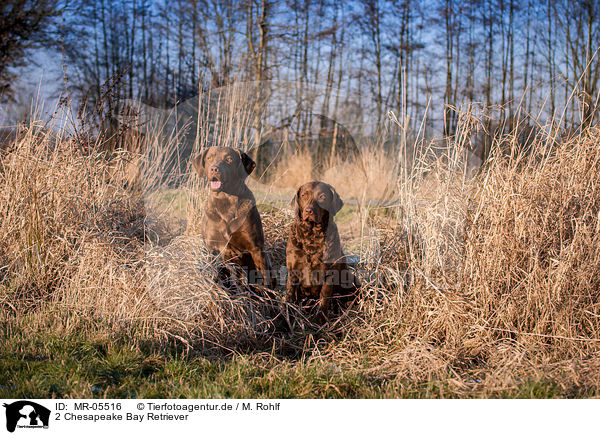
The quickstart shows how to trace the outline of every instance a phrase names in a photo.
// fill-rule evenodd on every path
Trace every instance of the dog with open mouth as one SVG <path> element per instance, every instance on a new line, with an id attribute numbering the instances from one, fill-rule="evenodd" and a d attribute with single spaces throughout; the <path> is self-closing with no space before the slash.
<path id="1" fill-rule="evenodd" d="M 205 220 L 202 227 L 202 234 L 209 249 L 215 253 L 221 253 L 223 260 L 234 262 L 248 271 L 248 282 L 252 285 L 261 284 L 273 289 L 275 285 L 271 272 L 270 262 L 264 250 L 264 234 L 261 218 L 256 206 L 255 197 L 245 183 L 246 178 L 251 174 L 257 164 L 243 151 L 234 148 L 213 146 L 204 150 L 191 161 L 199 176 L 208 178 L 210 191 L 206 207 Z"/>
<path id="2" fill-rule="evenodd" d="M 286 250 L 286 260 L 288 271 L 286 298 L 288 302 L 297 303 L 304 299 L 319 299 L 320 312 L 326 320 L 332 298 L 338 297 L 343 305 L 347 305 L 357 293 L 360 286 L 359 281 L 349 268 L 341 245 L 339 233 L 333 217 L 344 206 L 341 198 L 332 186 L 317 180 L 301 185 L 292 201 L 295 212 L 295 220 L 290 230 Z"/>

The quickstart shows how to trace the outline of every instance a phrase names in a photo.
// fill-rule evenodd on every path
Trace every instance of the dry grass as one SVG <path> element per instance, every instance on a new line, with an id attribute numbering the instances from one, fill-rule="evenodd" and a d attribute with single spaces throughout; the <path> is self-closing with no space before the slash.
<path id="1" fill-rule="evenodd" d="M 228 343 L 246 346 L 269 329 L 271 307 L 249 298 L 247 294 L 230 295 L 213 283 L 218 265 L 195 237 L 174 237 L 172 224 L 153 198 L 145 198 L 139 189 L 126 189 L 130 156 L 123 152 L 110 156 L 100 152 L 81 153 L 71 140 L 51 142 L 43 135 L 30 134 L 8 148 L 2 158 L 1 173 L 5 187 L 1 193 L 0 250 L 2 269 L 0 303 L 3 307 L 3 319 L 41 310 L 62 325 L 67 324 L 66 334 L 88 327 L 90 319 L 107 326 L 118 324 L 141 331 L 144 337 L 175 337 L 188 344 L 197 341 L 202 346 L 218 349 L 227 348 Z"/>
<path id="2" fill-rule="evenodd" d="M 527 162 L 499 157 L 491 163 L 488 177 L 475 193 L 469 215 L 469 229 L 466 233 L 465 257 L 470 260 L 463 272 L 465 293 L 481 307 L 479 325 L 496 337 L 516 337 L 529 345 L 544 348 L 546 352 L 567 357 L 579 356 L 596 348 L 600 338 L 600 296 L 598 274 L 600 263 L 598 239 L 600 203 L 598 191 L 600 153 L 595 145 L 600 137 L 598 129 L 590 128 L 584 134 L 555 147 L 541 143 Z"/>
<path id="3" fill-rule="evenodd" d="M 275 187 L 286 188 L 293 190 L 305 183 L 313 180 L 313 163 L 311 154 L 307 151 L 302 152 L 297 152 L 285 159 L 281 160 L 274 172 L 273 180 L 273 184 Z"/>
<path id="4" fill-rule="evenodd" d="M 390 155 L 380 148 L 368 147 L 362 151 L 360 161 L 348 161 L 329 168 L 323 173 L 323 180 L 335 187 L 339 194 L 344 198 L 379 200 L 388 200 L 398 196 L 397 181 L 399 177 L 395 156 Z"/>
<path id="5" fill-rule="evenodd" d="M 367 373 L 376 372 L 411 380 L 418 385 L 437 382 L 454 395 L 490 394 L 511 395 L 533 380 L 557 383 L 559 392 L 568 396 L 598 391 L 598 377 L 591 374 L 599 362 L 600 295 L 597 276 L 600 269 L 598 250 L 599 201 L 598 189 L 600 152 L 595 145 L 600 138 L 598 129 L 592 128 L 583 135 L 556 146 L 550 138 L 537 144 L 536 151 L 526 159 L 498 155 L 474 183 L 464 182 L 456 186 L 457 175 L 445 170 L 445 180 L 436 191 L 443 194 L 425 208 L 416 204 L 412 222 L 419 230 L 422 258 L 412 258 L 407 269 L 412 277 L 411 284 L 390 293 L 390 287 L 378 288 L 376 280 L 371 282 L 371 294 L 361 308 L 362 316 L 346 331 L 344 340 L 331 346 L 326 357 L 351 367 L 362 366 Z"/>
<path id="6" fill-rule="evenodd" d="M 353 308 L 326 326 L 315 325 L 281 301 L 268 301 L 244 291 L 224 291 L 213 280 L 219 265 L 196 236 L 205 190 L 195 176 L 189 179 L 173 200 L 162 201 L 156 176 L 141 189 L 129 189 L 128 162 L 141 156 L 83 151 L 66 138 L 55 141 L 32 130 L 2 154 L 0 173 L 4 187 L 0 194 L 0 317 L 6 326 L 28 323 L 31 330 L 51 327 L 64 336 L 84 330 L 91 336 L 124 329 L 132 341 L 152 339 L 160 343 L 183 342 L 189 352 L 214 355 L 267 352 L 277 364 L 297 366 L 298 370 L 325 364 L 391 383 L 398 396 L 414 395 L 426 387 L 436 396 L 513 396 L 532 382 L 551 382 L 558 396 L 596 395 L 600 389 L 600 254 L 599 130 L 593 127 L 580 136 L 557 145 L 549 136 L 541 139 L 528 157 L 498 152 L 476 178 L 467 178 L 458 137 L 445 154 L 419 156 L 429 167 L 404 178 L 383 152 L 373 148 L 365 150 L 365 179 L 351 178 L 367 185 L 362 198 L 398 198 L 399 204 L 380 210 L 359 202 L 351 216 L 364 231 L 356 250 L 361 259 L 362 297 Z M 277 269 L 284 265 L 285 231 L 290 218 L 288 211 L 273 207 L 262 211 L 268 248 Z M 277 169 L 281 188 L 300 184 L 309 172 L 307 156 L 297 156 L 288 166 Z M 357 169 L 343 166 L 327 172 L 325 179 L 350 198 L 353 186 L 345 182 Z M 169 212 L 176 201 L 184 202 L 185 232 Z M 389 176 L 388 190 L 370 180 Z"/>
<path id="7" fill-rule="evenodd" d="M 395 157 L 379 148 L 367 147 L 362 151 L 359 159 L 332 163 L 325 166 L 321 180 L 334 186 L 340 195 L 346 199 L 362 200 L 366 198 L 372 200 L 388 200 L 397 196 L 397 190 L 398 170 Z M 295 191 L 298 186 L 315 179 L 313 159 L 309 151 L 299 151 L 282 160 L 274 171 L 272 184 L 276 187 Z"/>

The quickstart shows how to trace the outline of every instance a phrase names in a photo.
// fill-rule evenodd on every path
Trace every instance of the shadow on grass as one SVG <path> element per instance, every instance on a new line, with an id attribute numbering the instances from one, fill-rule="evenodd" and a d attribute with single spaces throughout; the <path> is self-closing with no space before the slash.
<path id="1" fill-rule="evenodd" d="M 336 398 L 375 397 L 386 396 L 386 391 L 382 381 L 365 377 L 356 372 L 343 372 L 332 364 L 304 364 L 301 360 L 285 359 L 264 352 L 240 353 L 207 356 L 173 341 L 133 340 L 125 332 L 111 336 L 101 335 L 94 337 L 84 334 L 60 336 L 48 332 L 44 337 L 30 336 L 23 331 L 15 332 L 11 337 L 3 336 L 5 344 L 0 351 L 0 398 L 179 398 L 259 398 L 274 397 L 287 398 L 310 397 Z"/>

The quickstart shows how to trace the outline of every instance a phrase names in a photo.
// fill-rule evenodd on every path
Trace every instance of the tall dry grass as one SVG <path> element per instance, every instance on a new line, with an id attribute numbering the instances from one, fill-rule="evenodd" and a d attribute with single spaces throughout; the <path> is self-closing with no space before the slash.
<path id="1" fill-rule="evenodd" d="M 599 252 L 600 174 L 598 169 L 600 129 L 590 128 L 571 140 L 559 141 L 551 134 L 541 135 L 528 154 L 520 152 L 515 134 L 499 138 L 487 165 L 474 176 L 468 175 L 465 151 L 470 123 L 440 151 L 432 151 L 433 144 L 420 138 L 410 166 L 398 156 L 395 161 L 374 146 L 364 150 L 365 178 L 360 180 L 351 164 L 326 171 L 326 177 L 347 199 L 356 191 L 349 179 L 365 184 L 352 217 L 368 238 L 355 246 L 363 289 L 354 307 L 327 325 L 315 325 L 282 301 L 268 302 L 245 291 L 224 291 L 214 279 L 220 260 L 211 257 L 197 236 L 206 191 L 198 177 L 187 177 L 174 194 L 164 186 L 161 155 L 83 150 L 71 139 L 59 136 L 57 140 L 32 128 L 2 154 L 0 172 L 4 188 L 0 193 L 0 301 L 2 320 L 26 324 L 31 328 L 52 326 L 65 334 L 86 330 L 107 333 L 117 329 L 128 331 L 133 341 L 143 336 L 164 344 L 173 340 L 187 344 L 189 351 L 226 353 L 270 351 L 273 357 L 303 364 L 327 364 L 397 383 L 398 394 L 410 394 L 429 384 L 439 385 L 440 395 L 508 394 L 529 380 L 554 379 L 568 395 L 600 390 L 600 334 Z M 286 229 L 291 218 L 289 211 L 273 206 L 263 210 L 267 247 L 277 269 L 283 267 Z M 298 184 L 305 175 L 301 157 L 276 171 L 282 187 Z M 142 185 L 132 189 L 127 167 L 138 158 Z M 160 154 L 159 141 L 148 135 L 149 149 Z M 368 203 L 367 199 L 394 199 L 383 205 Z M 173 216 L 187 220 L 183 226 L 173 222 Z M 166 152 L 173 155 L 174 139 Z M 174 213 L 176 203 L 185 210 Z"/>
<path id="2" fill-rule="evenodd" d="M 0 298 L 2 320 L 48 327 L 62 331 L 66 334 L 99 329 L 106 332 L 124 328 L 135 336 L 167 341 L 173 339 L 220 351 L 231 345 L 245 346 L 266 341 L 264 335 L 272 333 L 273 307 L 258 302 L 245 293 L 232 295 L 216 285 L 214 278 L 219 264 L 196 238 L 183 236 L 168 214 L 170 201 L 157 201 L 151 194 L 160 194 L 159 175 L 150 174 L 149 180 L 140 179 L 132 186 L 129 172 L 131 161 L 142 161 L 139 168 L 141 175 L 161 167 L 146 156 L 123 151 L 112 153 L 94 150 L 93 146 L 84 151 L 72 139 L 50 135 L 47 131 L 28 128 L 18 141 L 9 145 L 2 154 L 0 172 L 4 188 L 0 194 L 0 263 L 2 267 Z"/>
<path id="3" fill-rule="evenodd" d="M 599 171 L 598 129 L 593 127 L 576 137 L 560 142 L 550 134 L 542 135 L 527 154 L 518 148 L 516 134 L 498 138 L 487 166 L 474 179 L 464 178 L 465 171 L 451 164 L 452 158 L 440 159 L 426 178 L 414 179 L 407 192 L 412 215 L 399 219 L 387 240 L 403 239 L 420 256 L 410 255 L 403 274 L 399 269 L 386 270 L 385 263 L 366 280 L 369 291 L 356 322 L 345 331 L 344 340 L 331 346 L 326 356 L 347 367 L 360 366 L 368 373 L 384 373 L 407 380 L 402 386 L 408 393 L 416 385 L 438 383 L 455 394 L 473 394 L 509 393 L 530 380 L 556 382 L 567 395 L 598 391 L 598 376 L 592 374 L 600 367 L 600 295 L 598 281 Z M 418 230 L 417 240 L 404 237 L 404 231 L 412 226 Z M 462 150 L 456 149 L 455 162 L 460 162 Z M 390 288 L 390 280 L 405 284 Z M 381 276 L 389 277 L 386 283 L 377 282 Z"/>
<path id="4" fill-rule="evenodd" d="M 596 348 L 600 338 L 600 290 L 598 278 L 600 263 L 598 239 L 600 203 L 598 188 L 600 154 L 596 145 L 600 137 L 600 131 L 593 126 L 579 136 L 555 146 L 549 137 L 546 143 L 540 143 L 525 162 L 518 157 L 498 156 L 492 160 L 485 179 L 473 195 L 466 235 L 465 257 L 469 259 L 463 270 L 463 287 L 468 297 L 476 302 L 481 311 L 478 326 L 497 337 L 517 337 L 522 341 L 544 348 L 550 353 L 571 357 Z"/>
<path id="5" fill-rule="evenodd" d="M 335 187 L 337 191 L 343 198 L 357 200 L 388 200 L 398 196 L 397 187 L 397 181 L 399 177 L 398 170 L 394 156 L 380 148 L 371 146 L 363 149 L 359 160 L 333 162 L 324 166 L 323 174 L 319 177 L 313 170 L 315 166 L 313 158 L 309 152 L 300 150 L 282 160 L 274 170 L 272 183 L 275 187 L 294 191 L 303 184 L 317 178 Z"/>

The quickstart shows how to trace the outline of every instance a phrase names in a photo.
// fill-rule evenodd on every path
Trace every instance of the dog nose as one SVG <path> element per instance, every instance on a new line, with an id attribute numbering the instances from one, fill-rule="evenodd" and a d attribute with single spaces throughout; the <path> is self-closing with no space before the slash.
<path id="1" fill-rule="evenodd" d="M 309 214 L 309 215 L 313 216 L 315 213 L 313 208 L 308 207 L 306 208 L 305 209 L 305 213 Z"/>
<path id="2" fill-rule="evenodd" d="M 209 169 L 211 175 L 214 174 L 218 174 L 220 173 L 220 169 L 216 165 L 212 165 Z"/>

